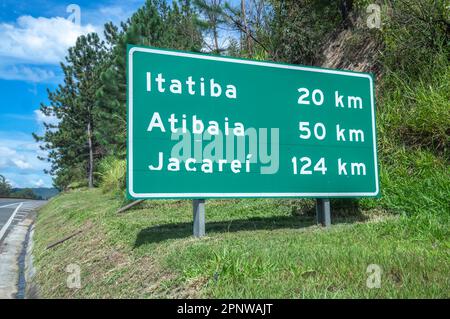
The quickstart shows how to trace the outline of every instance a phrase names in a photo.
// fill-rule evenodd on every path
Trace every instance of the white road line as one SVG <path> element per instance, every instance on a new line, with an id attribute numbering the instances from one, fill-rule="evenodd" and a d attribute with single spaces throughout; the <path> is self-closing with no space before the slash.
<path id="1" fill-rule="evenodd" d="M 0 208 L 3 208 L 15 205 L 19 204 L 21 202 L 17 202 L 15 203 L 9 204 L 2 206 L 0 206 Z"/>
<path id="2" fill-rule="evenodd" d="M 0 231 L 0 241 L 1 241 L 6 231 L 12 222 L 16 214 L 21 207 L 21 206 L 25 203 L 21 202 L 10 217 L 6 224 L 4 225 Z"/>

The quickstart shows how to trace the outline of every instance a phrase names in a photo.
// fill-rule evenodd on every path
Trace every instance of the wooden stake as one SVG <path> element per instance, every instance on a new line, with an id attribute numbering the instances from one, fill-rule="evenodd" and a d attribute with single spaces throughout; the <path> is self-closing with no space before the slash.
<path id="1" fill-rule="evenodd" d="M 119 209 L 116 213 L 122 213 L 127 210 L 143 202 L 145 200 L 136 200 L 138 201 L 133 201 L 133 202 Z"/>

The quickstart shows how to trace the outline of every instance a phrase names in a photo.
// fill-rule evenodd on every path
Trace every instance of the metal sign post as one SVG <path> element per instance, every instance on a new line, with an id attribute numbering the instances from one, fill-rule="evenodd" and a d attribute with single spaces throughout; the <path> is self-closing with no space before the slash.
<path id="1" fill-rule="evenodd" d="M 327 198 L 321 199 L 323 198 L 318 198 L 320 199 L 316 199 L 316 207 L 317 223 L 322 225 L 323 226 L 327 227 L 331 226 L 331 217 L 330 200 Z"/>
<path id="2" fill-rule="evenodd" d="M 193 202 L 193 236 L 199 238 L 205 236 L 205 200 L 203 199 L 194 199 Z"/>

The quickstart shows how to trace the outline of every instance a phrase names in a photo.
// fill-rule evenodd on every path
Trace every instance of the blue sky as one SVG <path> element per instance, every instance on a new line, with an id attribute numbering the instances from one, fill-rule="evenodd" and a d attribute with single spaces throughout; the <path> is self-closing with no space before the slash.
<path id="1" fill-rule="evenodd" d="M 47 103 L 47 88 L 54 89 L 62 79 L 59 63 L 64 57 L 68 47 L 72 46 L 79 35 L 94 31 L 101 33 L 105 22 L 112 21 L 117 24 L 126 19 L 138 8 L 144 4 L 145 0 L 68 1 L 40 0 L 28 1 L 0 0 L 0 92 L 1 96 L 0 109 L 0 171 L 14 187 L 52 187 L 51 177 L 42 172 L 49 165 L 37 159 L 38 155 L 45 156 L 33 139 L 30 133 L 43 131 L 43 121 L 50 122 L 54 119 L 44 117 L 38 110 L 41 102 Z M 80 23 L 76 21 L 72 11 L 67 11 L 69 4 L 77 4 L 80 9 Z"/>

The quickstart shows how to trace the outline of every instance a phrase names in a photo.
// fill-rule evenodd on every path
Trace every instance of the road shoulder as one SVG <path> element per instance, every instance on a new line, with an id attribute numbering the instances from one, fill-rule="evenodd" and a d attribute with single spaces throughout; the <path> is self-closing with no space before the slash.
<path id="1" fill-rule="evenodd" d="M 18 259 L 26 239 L 27 232 L 33 221 L 31 218 L 26 218 L 14 227 L 4 240 L 2 246 L 0 253 L 0 260 L 3 260 L 0 264 L 0 299 L 7 299 L 14 298 L 18 291 L 19 269 Z"/>

